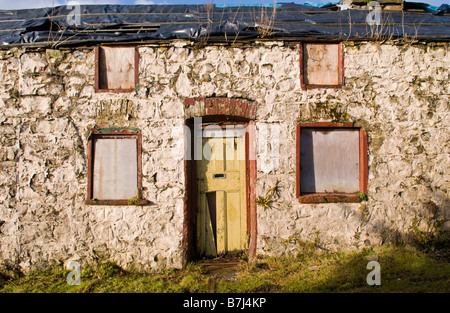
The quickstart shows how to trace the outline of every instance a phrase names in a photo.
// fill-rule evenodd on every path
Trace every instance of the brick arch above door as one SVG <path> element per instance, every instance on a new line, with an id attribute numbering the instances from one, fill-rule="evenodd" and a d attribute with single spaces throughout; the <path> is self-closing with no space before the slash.
<path id="1" fill-rule="evenodd" d="M 211 97 L 199 97 L 195 98 L 189 98 L 184 101 L 184 105 L 185 119 L 203 116 L 230 116 L 244 118 L 250 120 L 255 120 L 256 116 L 256 112 L 257 102 L 249 100 L 237 98 Z"/>

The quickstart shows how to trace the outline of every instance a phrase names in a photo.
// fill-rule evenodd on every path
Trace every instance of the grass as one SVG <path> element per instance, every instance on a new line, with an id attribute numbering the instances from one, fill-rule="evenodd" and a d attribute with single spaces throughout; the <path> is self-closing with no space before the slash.
<path id="1" fill-rule="evenodd" d="M 215 279 L 215 293 L 253 293 L 257 292 L 278 293 L 378 293 L 418 293 L 429 292 L 446 293 L 450 292 L 450 263 L 446 260 L 437 260 L 413 248 L 393 246 L 386 246 L 371 250 L 366 250 L 356 253 L 309 253 L 296 256 L 272 257 L 259 257 L 252 264 L 244 262 L 238 266 L 235 279 Z M 16 279 L 10 279 L 0 275 L 0 292 L 5 293 L 184 293 L 208 293 L 208 283 L 211 276 L 206 273 L 204 267 L 191 263 L 183 270 L 170 269 L 158 274 L 144 274 L 125 271 L 113 263 L 104 263 L 97 267 L 82 269 L 80 285 L 68 285 L 65 278 L 70 271 L 56 268 L 52 270 L 35 272 Z M 371 270 L 366 269 L 367 263 L 374 258 L 380 263 L 381 285 L 369 286 L 366 282 L 366 276 Z"/>

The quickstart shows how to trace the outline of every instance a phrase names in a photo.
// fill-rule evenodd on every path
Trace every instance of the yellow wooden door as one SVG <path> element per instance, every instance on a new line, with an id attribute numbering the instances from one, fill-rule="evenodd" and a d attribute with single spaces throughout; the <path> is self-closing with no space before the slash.
<path id="1" fill-rule="evenodd" d="M 201 256 L 215 256 L 246 249 L 247 239 L 246 233 L 247 227 L 246 205 L 245 154 L 245 140 L 243 136 L 235 136 L 231 137 L 201 137 L 202 160 L 197 162 L 197 176 L 199 183 L 199 188 L 197 222 L 197 247 Z"/>

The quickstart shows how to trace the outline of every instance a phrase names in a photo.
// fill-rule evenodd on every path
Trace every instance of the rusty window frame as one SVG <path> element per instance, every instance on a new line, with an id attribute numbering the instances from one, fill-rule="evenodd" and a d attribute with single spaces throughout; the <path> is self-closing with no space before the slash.
<path id="1" fill-rule="evenodd" d="M 299 58 L 300 70 L 300 78 L 301 86 L 302 90 L 323 88 L 326 89 L 341 89 L 344 85 L 344 46 L 342 42 L 304 42 L 299 45 L 300 54 Z M 307 61 L 304 53 L 306 44 L 338 44 L 338 76 L 339 82 L 335 85 L 327 85 L 307 84 L 305 74 L 306 76 L 305 66 Z"/>
<path id="2" fill-rule="evenodd" d="M 301 123 L 297 124 L 296 137 L 296 196 L 300 203 L 317 203 L 340 202 L 362 202 L 362 194 L 366 198 L 367 190 L 368 173 L 367 142 L 367 134 L 361 127 L 354 127 L 354 123 L 350 122 L 345 124 L 328 122 L 320 122 L 316 123 Z M 355 193 L 342 193 L 326 192 L 306 193 L 302 193 L 300 181 L 300 155 L 301 149 L 300 142 L 301 132 L 302 128 L 350 128 L 359 129 L 359 192 Z"/>
<path id="3" fill-rule="evenodd" d="M 142 199 L 142 137 L 141 132 L 127 129 L 109 131 L 103 132 L 96 129 L 91 129 L 91 134 L 88 139 L 88 171 L 87 194 L 85 203 L 89 205 L 144 205 L 149 203 L 148 200 Z M 123 139 L 126 138 L 131 138 L 136 139 L 137 151 L 137 199 L 130 199 L 116 200 L 118 199 L 110 200 L 101 200 L 93 199 L 93 184 L 95 149 L 94 139 Z"/>
<path id="4" fill-rule="evenodd" d="M 95 92 L 98 93 L 108 92 L 117 93 L 128 93 L 136 91 L 139 80 L 139 54 L 137 46 L 127 45 L 116 45 L 112 46 L 106 45 L 102 45 L 94 47 L 95 59 L 95 80 L 94 84 Z M 130 48 L 134 48 L 135 52 L 134 53 L 134 82 L 135 88 L 123 89 L 111 89 L 101 88 L 100 83 L 100 49 L 104 47 Z"/>

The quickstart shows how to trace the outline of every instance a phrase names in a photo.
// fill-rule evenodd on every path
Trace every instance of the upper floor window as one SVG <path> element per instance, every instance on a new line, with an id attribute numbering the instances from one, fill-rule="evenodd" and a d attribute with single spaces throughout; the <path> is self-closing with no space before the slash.
<path id="1" fill-rule="evenodd" d="M 344 51 L 342 43 L 304 43 L 300 45 L 300 68 L 302 89 L 323 88 L 339 88 L 343 86 L 344 82 Z"/>
<path id="2" fill-rule="evenodd" d="M 136 47 L 110 46 L 100 46 L 95 49 L 96 62 L 95 85 L 96 92 L 132 92 L 136 90 L 136 85 L 138 82 L 138 52 Z"/>

